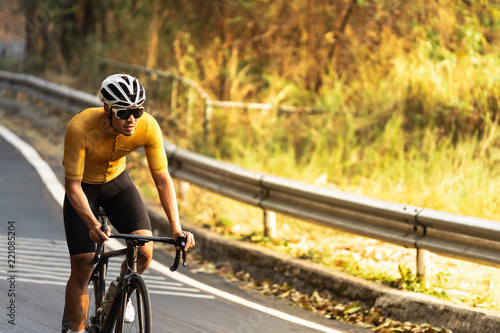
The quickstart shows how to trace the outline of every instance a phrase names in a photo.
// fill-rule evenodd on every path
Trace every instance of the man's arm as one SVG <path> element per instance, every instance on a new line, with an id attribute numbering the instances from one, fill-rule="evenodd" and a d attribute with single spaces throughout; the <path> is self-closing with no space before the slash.
<path id="1" fill-rule="evenodd" d="M 95 217 L 92 212 L 90 207 L 86 196 L 81 186 L 81 179 L 70 179 L 66 177 L 65 180 L 65 188 L 66 194 L 72 206 L 89 228 L 89 236 L 91 240 L 97 243 L 102 239 L 109 240 L 106 234 L 100 230 L 101 225 Z"/>
<path id="2" fill-rule="evenodd" d="M 171 228 L 174 239 L 182 235 L 182 228 L 180 222 L 178 211 L 177 201 L 173 181 L 168 171 L 169 170 L 158 173 L 152 173 L 153 178 L 158 191 L 159 197 L 164 210 L 170 223 Z M 194 236 L 190 233 L 186 231 L 187 239 L 185 250 L 195 245 Z"/>

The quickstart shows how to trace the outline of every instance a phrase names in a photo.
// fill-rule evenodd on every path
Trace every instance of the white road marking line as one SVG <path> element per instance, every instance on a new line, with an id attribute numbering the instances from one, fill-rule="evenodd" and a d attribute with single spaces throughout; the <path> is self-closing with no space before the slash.
<path id="1" fill-rule="evenodd" d="M 293 323 L 323 332 L 334 333 L 342 333 L 340 331 L 306 320 L 288 314 L 247 300 L 238 296 L 228 293 L 195 280 L 178 272 L 170 272 L 168 268 L 162 264 L 154 260 L 152 260 L 150 268 L 155 270 L 164 274 L 168 274 L 168 276 L 183 283 L 206 292 L 212 294 L 230 301 L 267 314 Z"/>
<path id="2" fill-rule="evenodd" d="M 206 294 L 187 294 L 183 292 L 176 292 L 160 291 L 148 289 L 150 294 L 163 295 L 176 296 L 193 298 L 206 299 L 214 299 L 216 298 L 212 295 Z"/>
<path id="3" fill-rule="evenodd" d="M 44 274 L 30 273 L 26 273 L 22 271 L 18 270 L 16 270 L 17 274 L 17 276 L 22 276 L 22 279 L 29 278 L 36 279 L 36 281 L 50 281 L 58 280 L 63 281 L 65 285 L 67 281 L 69 276 L 69 271 L 67 275 L 68 276 L 64 276 L 58 275 L 57 276 Z M 21 279 L 16 279 L 16 281 L 21 281 Z M 48 280 L 42 280 L 40 279 L 50 279 Z"/>
<path id="4" fill-rule="evenodd" d="M 7 141 L 20 151 L 21 153 L 26 159 L 35 169 L 50 192 L 56 201 L 62 206 L 65 194 L 64 188 L 58 180 L 56 176 L 50 167 L 40 156 L 34 148 L 33 148 L 4 126 L 0 125 L 0 135 Z"/>
<path id="5" fill-rule="evenodd" d="M 43 269 L 40 269 L 40 267 L 29 265 L 16 264 L 16 270 L 21 273 L 31 273 L 29 272 L 38 273 L 44 273 L 44 275 L 61 274 L 66 274 L 69 276 L 70 271 L 69 268 L 54 268 L 50 266 L 52 266 L 49 262 L 49 264 L 45 263 Z M 8 270 L 8 266 L 0 266 L 0 268 L 7 270 Z"/>
<path id="6" fill-rule="evenodd" d="M 16 282 L 23 282 L 39 284 L 50 285 L 66 286 L 67 279 L 63 282 L 64 281 L 58 282 L 60 281 L 52 281 L 35 279 L 17 278 L 16 277 Z"/>
<path id="7" fill-rule="evenodd" d="M 153 289 L 158 291 L 160 290 L 164 290 L 183 291 L 187 291 L 195 293 L 199 293 L 200 291 L 199 289 L 193 288 L 181 287 L 175 286 L 171 286 L 160 284 L 148 282 L 148 278 L 145 278 L 146 282 L 147 282 L 147 286 L 149 290 L 153 290 Z"/>

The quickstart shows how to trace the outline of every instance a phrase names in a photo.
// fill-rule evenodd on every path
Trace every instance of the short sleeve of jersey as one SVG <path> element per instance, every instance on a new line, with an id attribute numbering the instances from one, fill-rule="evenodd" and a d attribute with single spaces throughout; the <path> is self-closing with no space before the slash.
<path id="1" fill-rule="evenodd" d="M 67 126 L 65 135 L 64 146 L 64 154 L 63 163 L 66 177 L 70 179 L 82 179 L 84 170 L 86 146 L 86 137 L 83 128 L 76 121 L 72 120 Z"/>
<path id="2" fill-rule="evenodd" d="M 144 148 L 145 152 L 151 172 L 155 174 L 160 173 L 167 170 L 168 163 L 163 143 L 163 136 L 159 125 L 153 117 L 149 117 L 148 131 L 147 138 L 147 142 Z"/>

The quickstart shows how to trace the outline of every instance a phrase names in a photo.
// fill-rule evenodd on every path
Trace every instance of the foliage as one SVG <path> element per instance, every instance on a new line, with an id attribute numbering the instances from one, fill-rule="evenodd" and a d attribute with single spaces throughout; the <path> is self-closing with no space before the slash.
<path id="1" fill-rule="evenodd" d="M 158 53 L 156 64 L 147 64 L 159 68 L 172 69 L 199 81 L 220 100 L 271 100 L 283 92 L 280 100 L 301 105 L 323 104 L 334 85 L 345 83 L 339 90 L 345 95 L 345 103 L 356 97 L 354 93 L 364 89 L 372 76 L 383 77 L 403 58 L 412 57 L 408 65 L 420 66 L 423 60 L 434 66 L 444 61 L 477 61 L 476 65 L 482 67 L 482 58 L 497 55 L 500 18 L 497 1 L 454 1 L 418 3 L 397 1 L 364 0 L 360 1 L 265 1 L 221 0 L 214 2 L 156 2 L 155 6 L 141 0 L 85 0 L 79 4 L 49 0 L 34 0 L 35 11 L 27 20 L 27 25 L 40 26 L 32 38 L 41 40 L 37 45 L 45 50 L 55 47 L 67 64 L 81 63 L 82 59 L 102 56 L 136 64 L 146 64 L 149 50 Z M 149 49 L 154 35 L 159 39 L 158 47 Z M 417 89 L 415 98 L 424 98 Z M 153 28 L 151 19 L 160 21 Z"/>
<path id="2" fill-rule="evenodd" d="M 208 142 L 197 142 L 193 136 L 194 148 L 222 158 L 234 158 L 250 138 L 251 148 L 292 155 L 299 166 L 332 149 L 342 161 L 362 159 L 365 147 L 391 144 L 377 141 L 392 120 L 399 122 L 400 132 L 384 134 L 401 135 L 399 154 L 412 146 L 419 148 L 427 130 L 436 131 L 438 140 L 452 138 L 452 143 L 473 138 L 483 141 L 479 153 L 487 153 L 491 146 L 497 144 L 496 128 L 499 105 L 498 85 L 500 81 L 498 52 L 500 20 L 498 1 L 455 1 L 416 3 L 411 2 L 370 0 L 318 1 L 267 1 L 221 0 L 214 2 L 169 2 L 153 1 L 153 6 L 141 0 L 86 0 L 80 3 L 36 0 L 29 2 L 31 10 L 26 12 L 27 24 L 35 28 L 29 39 L 31 60 L 48 69 L 59 70 L 94 83 L 92 63 L 97 56 L 169 70 L 199 81 L 216 99 L 265 102 L 318 107 L 331 111 L 320 118 L 299 114 L 284 119 L 229 110 L 216 116 L 213 123 L 234 125 L 214 128 Z"/>
<path id="3" fill-rule="evenodd" d="M 423 287 L 423 279 L 415 274 L 408 268 L 402 265 L 398 265 L 398 269 L 401 277 L 399 281 L 399 289 L 406 290 L 416 292 L 422 292 L 426 290 Z"/>

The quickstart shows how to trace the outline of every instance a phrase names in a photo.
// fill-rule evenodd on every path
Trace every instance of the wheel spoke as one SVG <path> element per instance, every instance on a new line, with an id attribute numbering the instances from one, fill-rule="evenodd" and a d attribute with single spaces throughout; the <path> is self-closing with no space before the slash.
<path id="1" fill-rule="evenodd" d="M 139 275 L 131 277 L 130 284 L 127 294 L 127 302 L 130 301 L 135 311 L 135 316 L 133 317 L 133 321 L 127 323 L 127 319 L 132 320 L 124 315 L 123 317 L 123 332 L 128 333 L 151 333 L 151 311 L 149 295 L 146 284 L 142 278 Z M 126 304 L 124 307 L 124 312 L 126 309 Z"/>

